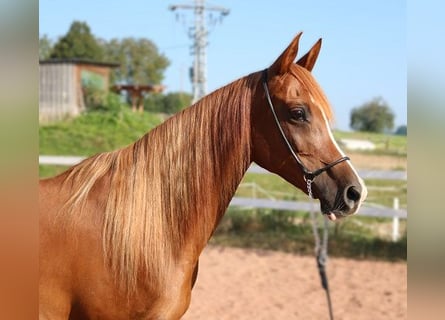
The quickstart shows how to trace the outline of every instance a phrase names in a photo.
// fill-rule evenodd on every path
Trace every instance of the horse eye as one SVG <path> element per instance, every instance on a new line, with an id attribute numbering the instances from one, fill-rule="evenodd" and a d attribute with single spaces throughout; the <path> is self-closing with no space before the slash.
<path id="1" fill-rule="evenodd" d="M 307 120 L 306 118 L 306 114 L 304 109 L 302 108 L 295 108 L 290 111 L 292 120 L 301 121 L 303 122 Z"/>

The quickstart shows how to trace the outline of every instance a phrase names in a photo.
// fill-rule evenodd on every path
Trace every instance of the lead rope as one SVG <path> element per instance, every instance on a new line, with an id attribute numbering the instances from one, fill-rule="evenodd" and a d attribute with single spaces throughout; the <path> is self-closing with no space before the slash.
<path id="1" fill-rule="evenodd" d="M 317 264 L 322 286 L 326 293 L 329 311 L 330 320 L 334 320 L 333 314 L 333 310 L 331 300 L 330 293 L 326 271 L 327 252 L 328 238 L 328 222 L 327 217 L 324 217 L 323 243 L 321 241 L 320 236 L 318 230 L 318 226 L 314 205 L 312 190 L 312 184 L 313 180 L 309 179 L 305 179 L 307 184 L 307 189 L 310 200 L 310 212 L 315 243 L 315 252 Z"/>

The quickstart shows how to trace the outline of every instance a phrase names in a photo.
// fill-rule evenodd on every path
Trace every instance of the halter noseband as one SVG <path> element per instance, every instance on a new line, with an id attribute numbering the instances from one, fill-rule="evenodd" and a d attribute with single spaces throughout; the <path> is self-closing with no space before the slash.
<path id="1" fill-rule="evenodd" d="M 279 120 L 272 102 L 267 83 L 267 67 L 262 73 L 262 82 L 266 95 L 267 100 L 274 118 L 276 124 L 282 137 L 295 161 L 297 162 L 302 170 L 304 175 L 304 179 L 306 182 L 309 196 L 312 198 L 312 194 L 311 185 L 314 179 L 319 175 L 325 171 L 342 162 L 350 159 L 349 157 L 345 156 L 336 160 L 317 170 L 311 171 L 304 165 L 302 161 L 298 155 L 293 149 L 282 128 L 280 124 Z"/>

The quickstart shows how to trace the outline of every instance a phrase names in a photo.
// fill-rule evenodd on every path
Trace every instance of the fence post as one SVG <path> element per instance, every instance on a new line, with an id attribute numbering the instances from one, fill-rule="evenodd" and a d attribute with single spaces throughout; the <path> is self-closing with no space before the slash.
<path id="1" fill-rule="evenodd" d="M 392 235 L 392 239 L 395 243 L 398 240 L 399 236 L 399 218 L 398 216 L 394 216 L 393 219 L 393 226 Z M 396 197 L 395 196 L 393 203 L 393 209 L 395 210 L 399 210 L 399 199 Z"/>

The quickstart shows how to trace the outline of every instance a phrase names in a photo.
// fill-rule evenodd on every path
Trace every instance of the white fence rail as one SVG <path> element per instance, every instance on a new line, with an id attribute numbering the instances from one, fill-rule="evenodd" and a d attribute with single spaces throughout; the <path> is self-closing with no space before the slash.
<path id="1" fill-rule="evenodd" d="M 39 155 L 39 164 L 42 165 L 57 165 L 68 166 L 72 166 L 79 163 L 83 160 L 87 158 L 86 157 L 76 156 L 55 156 Z"/>
<path id="2" fill-rule="evenodd" d="M 260 198 L 256 198 L 234 197 L 230 203 L 231 206 L 247 207 L 256 208 L 267 208 L 280 210 L 295 211 L 310 211 L 310 202 L 306 202 L 281 200 L 275 200 Z M 358 214 L 358 215 L 376 217 L 383 217 L 390 218 L 397 217 L 403 219 L 407 219 L 407 211 L 402 209 L 393 209 L 385 207 L 380 207 L 362 206 Z"/>
<path id="3" fill-rule="evenodd" d="M 310 202 L 301 202 L 281 200 L 254 198 L 234 197 L 229 206 L 255 208 L 264 208 L 295 211 L 297 210 L 306 211 L 310 210 Z M 398 199 L 394 198 L 394 208 L 371 206 L 363 206 L 357 214 L 363 216 L 393 218 L 393 230 L 392 237 L 395 242 L 399 237 L 399 219 L 407 219 L 407 210 L 399 209 Z M 365 170 L 359 170 L 359 174 L 362 178 L 367 179 L 403 180 L 407 180 L 407 175 L 405 171 L 387 171 Z M 85 159 L 85 157 L 73 156 L 53 156 L 39 155 L 39 164 L 46 165 L 57 165 L 70 166 L 78 163 Z M 252 165 L 247 172 L 262 174 L 271 174 L 270 172 L 256 165 Z"/>
<path id="4" fill-rule="evenodd" d="M 230 203 L 230 206 L 235 207 L 258 208 L 263 208 L 292 211 L 311 211 L 311 206 L 310 202 L 301 202 L 281 200 L 254 198 L 234 197 Z M 398 198 L 394 198 L 394 208 L 380 207 L 362 206 L 357 214 L 360 216 L 383 217 L 392 219 L 392 240 L 397 241 L 400 236 L 399 225 L 400 219 L 407 219 L 407 211 L 398 208 Z"/>
<path id="5" fill-rule="evenodd" d="M 364 179 L 374 179 L 397 180 L 407 180 L 407 175 L 406 171 L 396 170 L 387 171 L 371 170 L 359 170 L 359 175 Z M 75 156 L 57 156 L 39 155 L 39 164 L 46 165 L 62 165 L 69 166 L 74 165 L 80 162 L 87 157 Z M 262 168 L 257 165 L 253 164 L 249 168 L 248 172 L 252 173 L 265 174 L 270 174 L 270 172 Z"/>
<path id="6" fill-rule="evenodd" d="M 373 179 L 396 180 L 407 180 L 407 175 L 406 171 L 398 170 L 383 171 L 381 170 L 359 170 L 358 172 L 360 176 L 364 179 Z M 270 172 L 254 164 L 249 167 L 249 172 L 253 173 L 264 174 L 270 174 Z"/>

